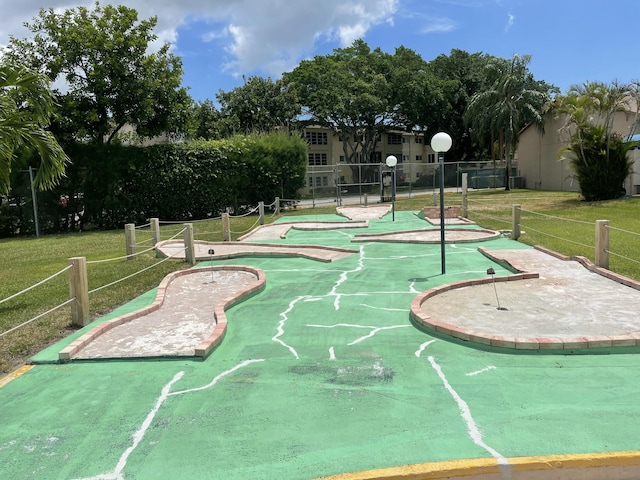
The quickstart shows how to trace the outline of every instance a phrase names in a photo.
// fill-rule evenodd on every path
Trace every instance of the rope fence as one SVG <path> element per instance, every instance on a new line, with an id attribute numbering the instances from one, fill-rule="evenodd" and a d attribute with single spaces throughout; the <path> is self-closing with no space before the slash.
<path id="1" fill-rule="evenodd" d="M 4 303 L 18 297 L 19 296 L 26 293 L 43 284 L 66 272 L 72 268 L 72 265 L 68 265 L 68 266 L 56 273 L 40 281 L 35 284 L 2 300 L 0 300 L 0 304 Z"/>
<path id="2" fill-rule="evenodd" d="M 182 251 L 186 250 L 186 246 L 185 248 L 178 250 L 178 252 L 166 257 L 151 265 L 135 272 L 127 276 L 121 278 L 112 282 L 88 291 L 88 294 L 92 294 L 115 285 L 123 281 L 125 281 L 138 275 L 153 268 L 154 268 L 168 260 L 172 259 L 173 257 Z M 128 258 L 126 257 L 120 257 L 123 258 Z"/>
<path id="3" fill-rule="evenodd" d="M 25 326 L 63 307 L 71 305 L 73 324 L 81 326 L 88 324 L 88 296 L 130 279 L 184 253 L 186 261 L 195 266 L 194 232 L 192 223 L 161 221 L 152 218 L 150 223 L 139 226 L 128 224 L 125 229 L 127 254 L 113 258 L 88 261 L 83 257 L 72 258 L 69 265 L 59 271 L 27 288 L 0 301 L 0 305 L 25 294 L 64 273 L 69 271 L 70 299 L 0 334 L 0 338 Z M 609 269 L 609 255 L 637 265 L 640 261 L 624 254 L 611 251 L 609 241 L 609 231 L 639 237 L 640 233 L 610 226 L 606 220 L 591 222 L 551 215 L 530 210 L 521 209 L 519 205 L 513 205 L 509 221 L 496 215 L 500 207 L 492 203 L 495 208 L 484 210 L 484 203 L 472 202 L 481 207 L 472 211 L 474 216 L 500 223 L 511 224 L 513 228 L 511 238 L 517 240 L 521 229 L 594 251 L 595 251 L 595 265 Z M 86 266 L 133 259 L 138 256 L 155 250 L 155 242 L 160 236 L 159 227 L 161 223 L 169 226 L 181 223 L 183 227 L 171 235 L 168 240 L 184 235 L 184 246 L 162 259 L 137 271 L 89 291 L 87 285 Z M 223 241 L 230 241 L 231 234 L 242 235 L 256 228 L 257 224 L 264 224 L 264 208 L 274 208 L 273 216 L 280 214 L 281 202 L 289 201 L 277 198 L 270 205 L 261 204 L 244 215 L 232 216 L 227 213 L 220 217 L 203 219 L 194 222 L 222 221 Z M 523 212 L 529 216 L 571 224 L 578 224 L 595 228 L 595 245 L 562 236 L 547 231 L 537 225 L 535 229 L 529 222 L 521 223 L 521 216 Z M 251 226 L 241 231 L 231 230 L 229 219 L 243 219 L 255 213 L 259 211 L 259 217 Z M 145 243 L 135 241 L 135 231 L 140 232 L 149 227 L 154 245 L 137 253 L 135 246 Z M 219 231 L 198 232 L 200 236 L 218 234 Z M 463 197 L 463 205 L 468 199 Z"/>
<path id="4" fill-rule="evenodd" d="M 1 338 L 31 323 L 36 321 L 45 316 L 53 312 L 70 304 L 77 299 L 74 297 L 44 312 L 31 319 L 24 322 L 0 334 L 0 338 Z"/>

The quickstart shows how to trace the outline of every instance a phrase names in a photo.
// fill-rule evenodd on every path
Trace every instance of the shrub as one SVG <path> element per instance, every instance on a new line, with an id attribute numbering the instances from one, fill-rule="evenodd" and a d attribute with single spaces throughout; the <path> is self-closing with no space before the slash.
<path id="1" fill-rule="evenodd" d="M 570 144 L 565 150 L 578 179 L 582 196 L 588 201 L 605 200 L 619 198 L 623 193 L 623 185 L 624 181 L 631 171 L 632 162 L 627 155 L 629 151 L 637 143 L 631 142 L 625 142 L 621 136 L 615 133 L 608 135 L 605 126 L 581 125 L 577 134 L 573 136 Z"/>

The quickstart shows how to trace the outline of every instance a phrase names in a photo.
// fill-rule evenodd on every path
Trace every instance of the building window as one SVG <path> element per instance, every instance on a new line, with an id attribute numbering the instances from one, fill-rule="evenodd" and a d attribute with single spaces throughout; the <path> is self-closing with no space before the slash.
<path id="1" fill-rule="evenodd" d="M 409 161 L 409 156 L 407 155 L 402 155 L 400 160 L 398 160 L 402 163 L 403 162 Z"/>
<path id="2" fill-rule="evenodd" d="M 344 163 L 346 160 L 344 155 L 340 155 L 339 160 L 340 162 Z"/>
<path id="3" fill-rule="evenodd" d="M 419 144 L 423 144 L 423 137 L 421 136 L 416 136 L 415 139 L 415 143 Z"/>
<path id="4" fill-rule="evenodd" d="M 327 154 L 325 153 L 309 153 L 308 156 L 308 165 L 313 166 L 318 166 L 327 165 Z"/>
<path id="5" fill-rule="evenodd" d="M 402 135 L 397 133 L 388 133 L 387 136 L 387 144 L 390 145 L 398 145 L 402 144 Z"/>
<path id="6" fill-rule="evenodd" d="M 428 163 L 435 163 L 435 153 L 429 153 L 427 159 L 428 157 Z"/>
<path id="7" fill-rule="evenodd" d="M 415 159 L 417 162 L 422 161 L 423 157 L 422 155 L 416 155 L 416 158 Z"/>
<path id="8" fill-rule="evenodd" d="M 382 163 L 382 152 L 376 151 L 377 152 L 373 152 L 373 154 L 371 158 L 371 162 L 369 163 Z"/>
<path id="9" fill-rule="evenodd" d="M 328 185 L 328 178 L 327 176 L 323 176 L 322 179 L 322 185 L 323 187 L 327 187 Z"/>
<path id="10" fill-rule="evenodd" d="M 328 145 L 328 137 L 327 132 L 305 131 L 305 138 L 307 142 L 311 145 Z"/>

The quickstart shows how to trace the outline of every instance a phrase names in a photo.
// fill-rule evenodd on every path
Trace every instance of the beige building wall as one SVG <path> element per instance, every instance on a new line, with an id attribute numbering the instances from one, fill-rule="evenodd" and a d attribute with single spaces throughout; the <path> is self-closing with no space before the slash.
<path id="1" fill-rule="evenodd" d="M 307 126 L 304 130 L 304 135 L 309 145 L 306 181 L 306 186 L 300 193 L 308 195 L 314 191 L 318 193 L 327 193 L 335 191 L 337 187 L 346 187 L 350 184 L 356 183 L 352 168 L 346 162 L 341 138 L 339 134 L 328 128 L 320 126 Z M 394 155 L 398 160 L 396 171 L 398 182 L 414 182 L 422 175 L 431 175 L 435 164 L 436 156 L 429 144 L 425 144 L 424 135 L 408 132 L 398 131 L 383 134 L 377 144 L 376 151 L 376 162 L 363 164 L 363 168 L 370 167 L 380 169 L 381 165 L 389 155 Z M 379 174 L 372 178 L 373 183 L 380 183 Z M 386 167 L 382 165 L 382 172 L 386 171 Z"/>
<path id="2" fill-rule="evenodd" d="M 579 191 L 579 183 L 575 177 L 570 164 L 568 160 L 559 160 L 560 151 L 569 144 L 570 132 L 564 127 L 566 119 L 564 115 L 556 118 L 549 118 L 545 125 L 545 131 L 542 135 L 533 125 L 526 128 L 520 134 L 517 156 L 520 174 L 524 179 L 525 187 L 529 189 L 559 191 Z M 631 134 L 636 114 L 629 112 L 620 112 L 615 116 L 613 130 L 624 136 Z M 627 193 L 633 193 L 634 188 L 632 184 L 634 180 L 630 177 L 627 181 L 628 186 Z M 640 162 L 634 170 L 640 172 Z M 640 175 L 637 176 L 640 181 Z"/>

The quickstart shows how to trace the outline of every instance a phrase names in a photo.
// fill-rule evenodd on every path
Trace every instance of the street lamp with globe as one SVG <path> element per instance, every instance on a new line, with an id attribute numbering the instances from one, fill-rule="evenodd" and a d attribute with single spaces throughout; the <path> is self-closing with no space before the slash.
<path id="1" fill-rule="evenodd" d="M 441 271 L 443 275 L 446 273 L 445 258 L 445 236 L 444 201 L 444 153 L 450 149 L 452 145 L 452 139 L 446 132 L 438 132 L 432 138 L 431 143 L 431 147 L 438 155 L 438 161 L 440 173 L 439 189 L 440 193 L 440 215 L 441 259 Z"/>
<path id="2" fill-rule="evenodd" d="M 395 201 L 396 189 L 395 170 L 397 163 L 397 158 L 393 155 L 391 155 L 386 158 L 385 162 L 388 167 L 392 169 L 392 221 L 395 221 Z"/>

